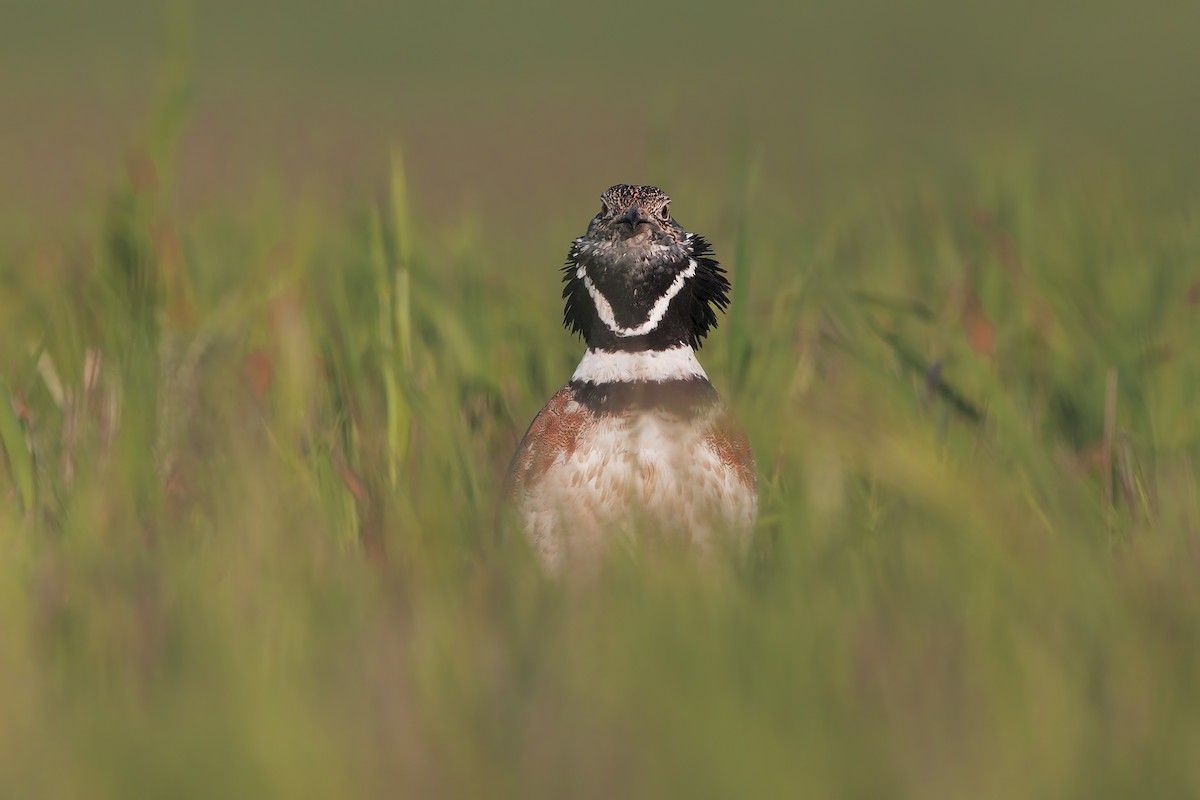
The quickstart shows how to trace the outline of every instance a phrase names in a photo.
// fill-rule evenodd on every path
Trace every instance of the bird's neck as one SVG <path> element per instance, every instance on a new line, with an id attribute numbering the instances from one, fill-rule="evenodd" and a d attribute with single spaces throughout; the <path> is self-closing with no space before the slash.
<path id="1" fill-rule="evenodd" d="M 665 348 L 628 351 L 588 348 L 574 373 L 569 384 L 578 401 L 597 413 L 622 413 L 635 410 L 660 409 L 683 414 L 692 413 L 720 402 L 692 347 L 684 344 Z"/>
<path id="2" fill-rule="evenodd" d="M 581 238 L 572 247 L 564 267 L 564 325 L 584 337 L 590 350 L 634 353 L 672 350 L 683 344 L 695 350 L 717 321 L 716 314 L 727 306 L 730 287 L 722 269 L 712 256 L 710 247 L 702 237 L 688 234 L 680 247 L 645 250 L 636 258 Z"/>
<path id="3" fill-rule="evenodd" d="M 596 384 L 630 382 L 661 382 L 681 380 L 707 380 L 707 376 L 692 347 L 687 345 L 678 345 L 662 349 L 648 349 L 633 351 L 611 351 L 588 348 L 572 376 L 572 381 L 586 382 Z"/>

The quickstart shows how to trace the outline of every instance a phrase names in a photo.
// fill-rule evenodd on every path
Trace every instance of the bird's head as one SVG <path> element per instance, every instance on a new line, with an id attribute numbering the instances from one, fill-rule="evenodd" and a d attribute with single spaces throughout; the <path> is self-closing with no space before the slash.
<path id="1" fill-rule="evenodd" d="M 619 184 L 602 193 L 600 212 L 591 220 L 585 234 L 574 242 L 564 268 L 565 325 L 585 338 L 589 346 L 610 350 L 645 350 L 687 344 L 697 348 L 709 329 L 716 326 L 715 309 L 724 310 L 728 303 L 729 284 L 705 240 L 684 230 L 671 216 L 670 197 L 654 186 Z"/>
<path id="2" fill-rule="evenodd" d="M 624 256 L 636 259 L 653 248 L 671 248 L 678 245 L 687 234 L 671 217 L 669 196 L 656 187 L 619 184 L 602 193 L 600 210 L 589 225 L 585 238 L 599 248 L 607 248 L 612 256 L 618 258 Z"/>

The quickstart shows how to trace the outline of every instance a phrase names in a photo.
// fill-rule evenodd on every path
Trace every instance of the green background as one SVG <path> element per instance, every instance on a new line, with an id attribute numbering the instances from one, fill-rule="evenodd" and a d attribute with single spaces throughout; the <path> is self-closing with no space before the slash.
<path id="1" fill-rule="evenodd" d="M 863 2 L 717 3 L 4 3 L 0 31 L 0 795 L 18 797 L 1066 797 L 1188 796 L 1200 792 L 1200 412 L 1199 7 L 1195 3 Z M 700 357 L 747 430 L 759 460 L 762 515 L 749 558 L 705 563 L 665 541 L 619 550 L 592 580 L 548 580 L 520 539 L 497 537 L 499 478 L 527 421 L 569 375 L 583 348 L 562 329 L 558 266 L 612 182 L 654 182 L 670 192 L 677 220 L 709 238 L 734 280 L 734 304 Z"/>

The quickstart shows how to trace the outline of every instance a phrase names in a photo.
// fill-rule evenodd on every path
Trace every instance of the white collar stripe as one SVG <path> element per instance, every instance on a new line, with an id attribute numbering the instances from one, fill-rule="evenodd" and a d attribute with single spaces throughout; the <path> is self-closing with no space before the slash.
<path id="1" fill-rule="evenodd" d="M 631 337 L 643 335 L 655 329 L 666 313 L 672 300 L 679 294 L 687 280 L 696 275 L 697 265 L 696 259 L 689 259 L 689 265 L 676 276 L 665 292 L 655 303 L 645 321 L 637 326 L 628 328 L 618 325 L 611 305 L 605 296 L 600 292 L 586 273 L 585 269 L 581 264 L 576 271 L 577 277 L 582 278 L 586 288 L 593 301 L 600 319 L 610 331 L 620 337 Z"/>
<path id="2" fill-rule="evenodd" d="M 651 350 L 632 352 L 608 352 L 589 349 L 585 353 L 572 377 L 572 381 L 589 382 L 595 384 L 630 382 L 661 382 L 678 380 L 701 379 L 707 380 L 707 376 L 699 362 L 692 347 L 685 345 L 662 350 Z"/>

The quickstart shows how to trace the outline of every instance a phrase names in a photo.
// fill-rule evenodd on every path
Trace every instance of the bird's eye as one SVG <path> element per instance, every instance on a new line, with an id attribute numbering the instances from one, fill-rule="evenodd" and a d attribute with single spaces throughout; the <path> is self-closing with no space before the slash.
<path id="1" fill-rule="evenodd" d="M 664 221 L 670 221 L 670 211 L 669 204 L 665 204 L 667 205 L 663 205 L 659 212 L 660 218 Z"/>

